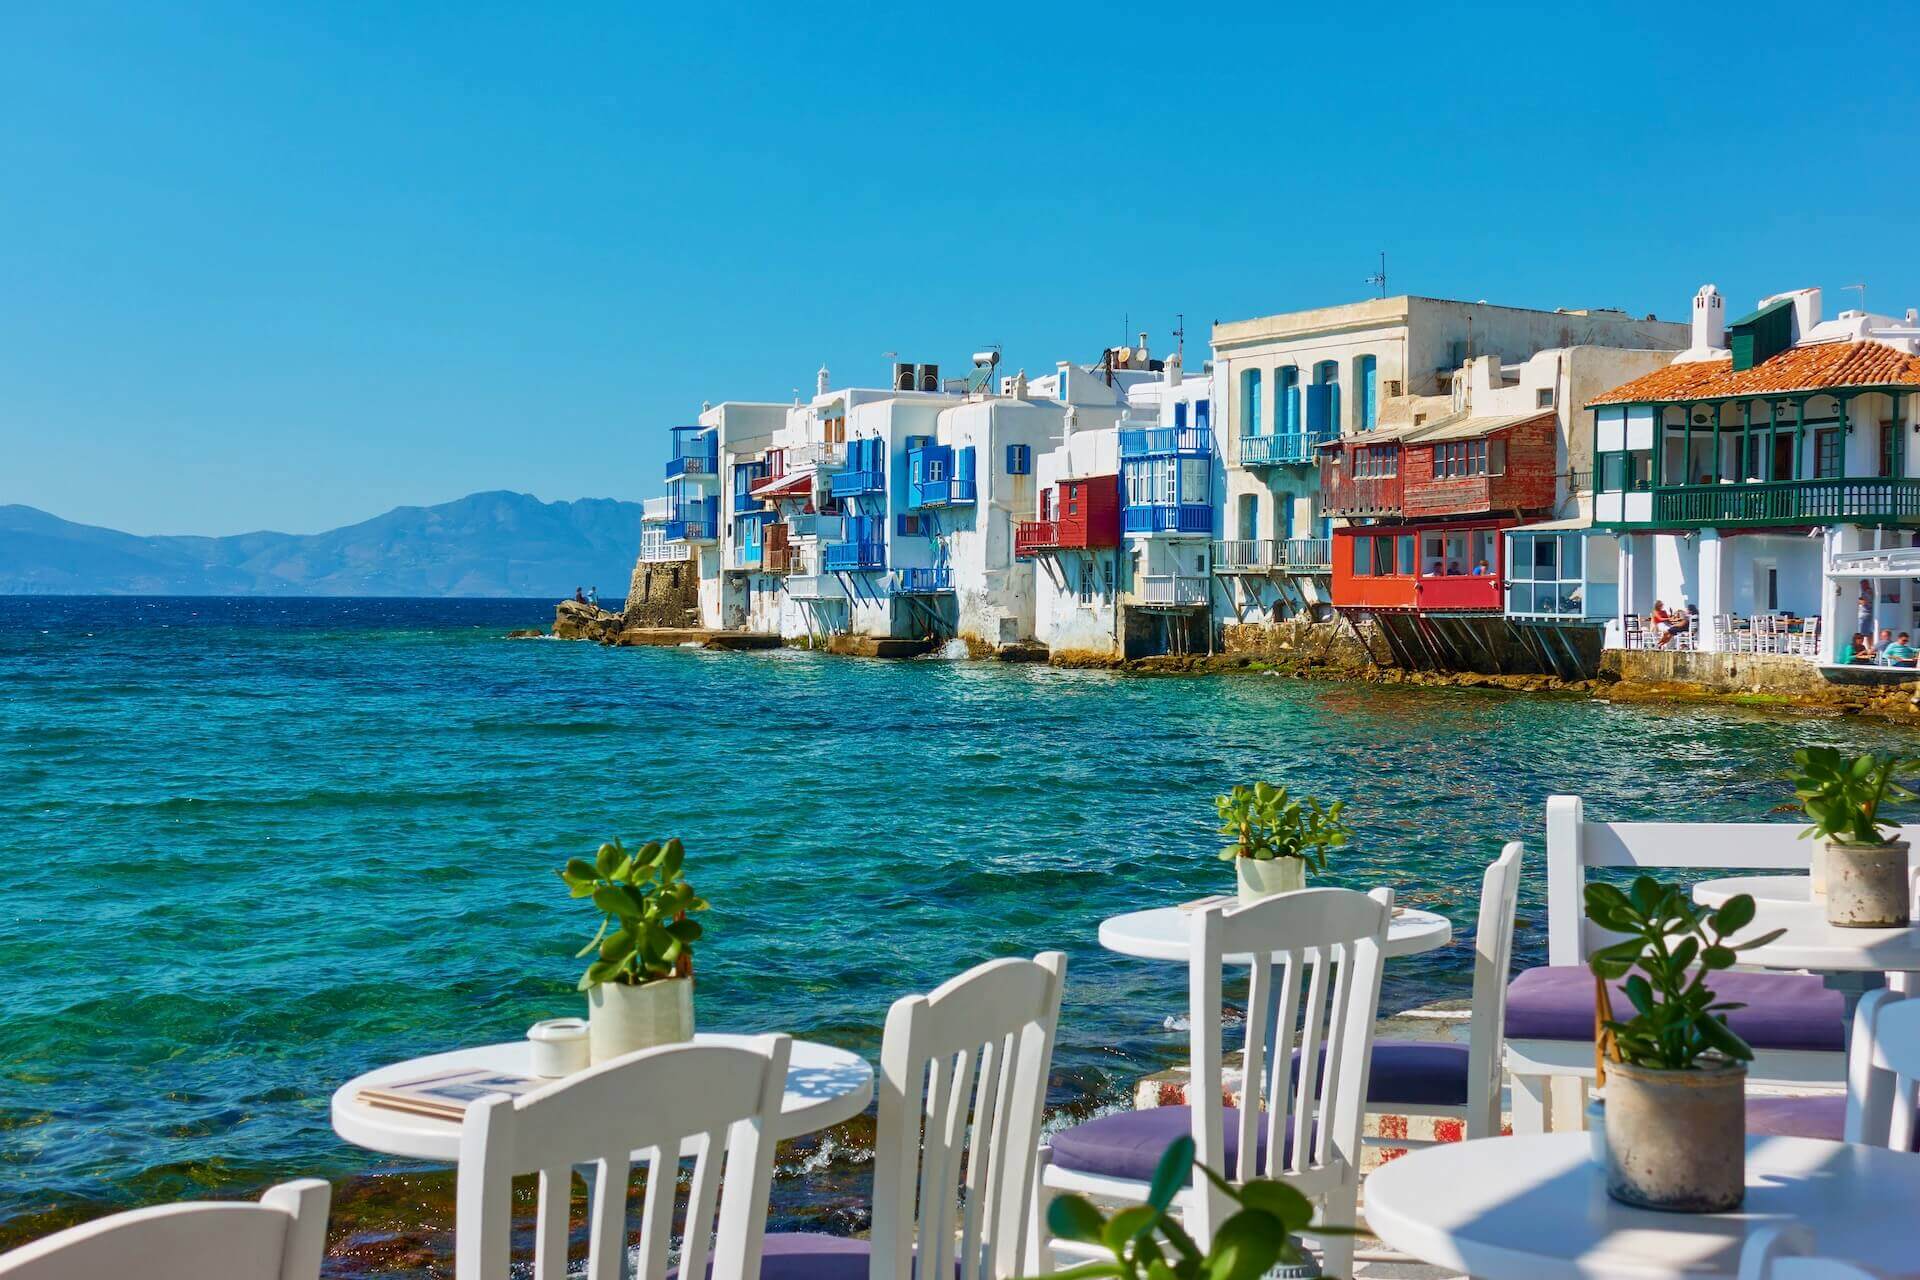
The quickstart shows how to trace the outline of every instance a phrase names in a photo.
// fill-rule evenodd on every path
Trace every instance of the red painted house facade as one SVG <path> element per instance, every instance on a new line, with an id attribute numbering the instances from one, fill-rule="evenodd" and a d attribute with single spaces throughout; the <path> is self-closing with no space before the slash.
<path id="1" fill-rule="evenodd" d="M 1344 439 L 1330 446 L 1322 471 L 1322 504 L 1327 514 L 1361 522 L 1333 530 L 1332 600 L 1337 609 L 1450 613 L 1498 613 L 1504 608 L 1504 530 L 1553 510 L 1556 498 L 1557 418 L 1552 409 L 1533 414 L 1475 418 L 1461 413 L 1426 425 Z"/>

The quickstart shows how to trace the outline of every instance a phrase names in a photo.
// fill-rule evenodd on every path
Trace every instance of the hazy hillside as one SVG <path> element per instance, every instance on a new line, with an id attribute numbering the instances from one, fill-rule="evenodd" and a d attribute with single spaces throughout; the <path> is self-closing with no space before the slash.
<path id="1" fill-rule="evenodd" d="M 215 538 L 180 536 L 143 537 L 70 522 L 28 506 L 0 504 L 0 594 L 76 594 L 558 597 L 594 585 L 611 601 L 623 597 L 638 545 L 640 504 L 601 499 L 543 503 L 529 494 L 484 492 L 433 507 L 401 507 L 361 523 L 309 536 L 264 532 Z"/>

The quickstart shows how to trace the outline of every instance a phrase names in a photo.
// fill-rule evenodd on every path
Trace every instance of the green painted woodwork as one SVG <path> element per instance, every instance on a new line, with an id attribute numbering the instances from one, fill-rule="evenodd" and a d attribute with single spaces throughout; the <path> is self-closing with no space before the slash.
<path id="1" fill-rule="evenodd" d="M 1782 299 L 1765 306 L 1733 323 L 1727 330 L 1734 372 L 1745 371 L 1790 348 L 1792 344 L 1792 299 Z"/>

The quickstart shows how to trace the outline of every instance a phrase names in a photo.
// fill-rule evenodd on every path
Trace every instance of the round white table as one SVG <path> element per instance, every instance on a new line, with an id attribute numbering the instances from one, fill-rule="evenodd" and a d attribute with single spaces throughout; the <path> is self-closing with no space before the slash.
<path id="1" fill-rule="evenodd" d="M 1605 1194 L 1604 1171 L 1591 1162 L 1586 1134 L 1564 1133 L 1443 1144 L 1409 1153 L 1375 1170 L 1364 1184 L 1364 1218 L 1374 1234 L 1399 1252 L 1485 1280 L 1685 1280 L 1737 1276 L 1739 1255 L 1747 1236 L 1763 1227 L 1799 1222 L 1813 1231 L 1822 1251 L 1904 1276 L 1920 1274 L 1920 1255 L 1893 1207 L 1920 1203 L 1920 1158 L 1880 1148 L 1787 1137 L 1750 1138 L 1747 1150 L 1747 1194 L 1741 1209 L 1725 1215 L 1661 1214 L 1616 1203 Z"/>
<path id="2" fill-rule="evenodd" d="M 332 1128 L 346 1141 L 383 1153 L 443 1163 L 458 1163 L 461 1124 L 369 1105 L 358 1098 L 359 1090 L 458 1069 L 477 1068 L 523 1075 L 531 1075 L 531 1046 L 525 1039 L 415 1058 L 371 1071 L 348 1081 L 333 1093 L 331 1107 Z M 819 1043 L 795 1039 L 792 1047 L 781 1116 L 774 1137 L 784 1140 L 850 1120 L 862 1112 L 874 1096 L 874 1074 L 870 1065 L 856 1054 Z M 694 1038 L 701 1044 L 736 1044 L 751 1039 L 744 1036 L 702 1033 Z"/>
<path id="3" fill-rule="evenodd" d="M 1805 969 L 1827 973 L 1877 973 L 1920 970 L 1920 929 L 1911 926 L 1880 929 L 1838 927 L 1827 923 L 1824 902 L 1812 901 L 1804 891 L 1794 898 L 1756 896 L 1756 917 L 1750 926 L 1734 939 L 1784 929 L 1782 936 L 1760 947 L 1740 952 L 1741 964 L 1780 969 Z M 1703 882 L 1693 887 L 1694 901 L 1715 906 L 1737 893 L 1753 891 L 1746 886 L 1755 881 L 1784 879 L 1806 884 L 1806 877 L 1737 877 Z M 1777 894 L 1792 892 L 1792 886 L 1773 886 Z"/>
<path id="4" fill-rule="evenodd" d="M 1146 959 L 1185 962 L 1189 957 L 1189 923 L 1192 913 L 1176 905 L 1124 913 L 1104 920 L 1099 926 L 1098 939 L 1103 947 L 1114 952 Z M 1391 920 L 1383 954 L 1389 957 L 1417 954 L 1447 945 L 1451 938 L 1451 923 L 1445 916 L 1422 910 L 1408 908 L 1398 910 Z M 1226 955 L 1228 964 L 1250 964 L 1251 955 Z"/>

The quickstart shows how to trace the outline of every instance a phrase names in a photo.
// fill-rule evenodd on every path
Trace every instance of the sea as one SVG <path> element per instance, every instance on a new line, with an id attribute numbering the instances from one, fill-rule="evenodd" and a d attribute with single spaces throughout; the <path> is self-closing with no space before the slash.
<path id="1" fill-rule="evenodd" d="M 551 601 L 14 597 L 0 607 L 0 1248 L 117 1208 L 198 1196 L 245 1196 L 294 1175 L 335 1181 L 332 1275 L 444 1275 L 453 1208 L 447 1172 L 352 1147 L 329 1128 L 328 1095 L 356 1073 L 420 1054 L 519 1037 L 533 1020 L 583 1012 L 575 955 L 598 921 L 566 892 L 557 868 L 607 839 L 683 838 L 689 878 L 713 905 L 698 953 L 698 1019 L 703 1030 L 784 1031 L 876 1056 L 888 1005 L 989 958 L 1061 948 L 1071 960 L 1048 1109 L 1061 1122 L 1125 1103 L 1135 1080 L 1183 1056 L 1184 970 L 1102 951 L 1095 934 L 1103 917 L 1230 889 L 1211 799 L 1236 782 L 1265 779 L 1348 804 L 1356 844 L 1335 857 L 1331 884 L 1384 886 L 1455 921 L 1453 945 L 1388 965 L 1384 1011 L 1468 994 L 1478 876 L 1507 839 L 1527 842 L 1516 962 L 1544 959 L 1543 801 L 1571 791 L 1600 819 L 1763 820 L 1792 797 L 1783 775 L 1800 745 L 1912 750 L 1912 732 L 1869 721 L 1695 705 L 1627 706 L 1571 697 L 1298 680 L 1269 675 L 1145 676 L 954 660 L 875 661 L 784 651 L 733 654 L 506 637 L 551 623 Z M 847 1125 L 782 1152 L 773 1226 L 846 1232 L 864 1227 L 871 1121 Z"/>

